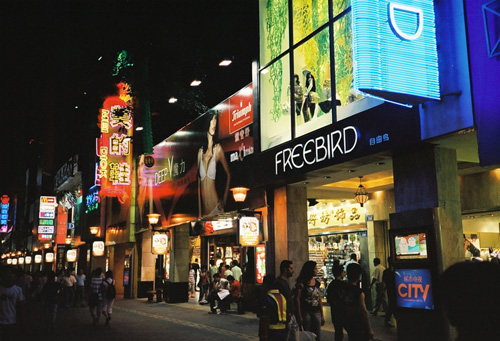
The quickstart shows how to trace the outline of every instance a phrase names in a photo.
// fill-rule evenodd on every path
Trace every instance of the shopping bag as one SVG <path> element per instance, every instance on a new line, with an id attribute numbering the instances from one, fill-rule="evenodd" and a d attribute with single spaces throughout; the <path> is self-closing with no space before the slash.
<path id="1" fill-rule="evenodd" d="M 302 326 L 301 326 L 298 332 L 298 340 L 301 341 L 315 341 L 316 339 L 316 334 L 312 332 L 308 331 L 305 331 Z"/>

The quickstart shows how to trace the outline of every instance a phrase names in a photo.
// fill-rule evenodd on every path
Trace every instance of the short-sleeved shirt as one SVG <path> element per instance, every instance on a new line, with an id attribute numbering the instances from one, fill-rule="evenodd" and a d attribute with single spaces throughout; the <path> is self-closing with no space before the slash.
<path id="1" fill-rule="evenodd" d="M 377 283 L 382 283 L 383 277 L 383 273 L 385 269 L 386 268 L 381 265 L 382 264 L 378 264 L 375 268 L 373 276 L 374 279 L 376 279 Z"/>
<path id="2" fill-rule="evenodd" d="M 233 276 L 236 280 L 241 281 L 241 277 L 242 273 L 241 268 L 235 265 L 231 269 Z"/>
<path id="3" fill-rule="evenodd" d="M 86 278 L 85 274 L 81 274 L 83 275 L 77 275 L 76 278 L 77 286 L 81 287 L 85 286 L 85 282 Z"/>
<path id="4" fill-rule="evenodd" d="M 16 285 L 9 287 L 5 287 L 0 285 L 0 324 L 5 325 L 16 324 L 16 309 L 18 303 L 25 300 L 25 298 L 22 292 L 22 288 Z"/>
<path id="5" fill-rule="evenodd" d="M 65 277 L 67 276 L 62 277 L 61 282 L 62 283 L 64 287 L 73 287 L 76 282 L 77 282 L 75 278 L 75 277 L 70 275 L 70 276 Z"/>
<path id="6" fill-rule="evenodd" d="M 91 283 L 92 294 L 93 293 L 97 293 L 98 295 L 98 299 L 101 300 L 103 299 L 102 291 L 102 287 L 103 279 L 101 278 L 93 277 Z"/>
<path id="7" fill-rule="evenodd" d="M 315 279 L 315 284 L 311 286 L 305 284 L 301 293 L 301 310 L 308 312 L 316 312 L 320 311 L 321 305 L 320 307 L 320 302 L 322 299 L 321 292 L 319 288 L 319 282 Z"/>
<path id="8" fill-rule="evenodd" d="M 290 287 L 288 281 L 287 281 L 280 277 L 278 277 L 275 283 L 279 291 L 285 298 L 287 302 L 287 313 L 289 314 L 294 312 L 294 301 L 293 301 Z"/>

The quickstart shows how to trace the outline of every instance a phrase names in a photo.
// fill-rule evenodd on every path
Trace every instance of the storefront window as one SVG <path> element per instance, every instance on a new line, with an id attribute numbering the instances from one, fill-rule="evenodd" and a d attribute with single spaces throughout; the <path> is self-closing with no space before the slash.
<path id="1" fill-rule="evenodd" d="M 293 34 L 294 44 L 300 41 L 315 30 L 328 21 L 328 0 L 293 0 Z"/>
<path id="2" fill-rule="evenodd" d="M 288 54 L 272 64 L 267 68 L 261 71 L 260 78 L 261 118 L 260 116 L 261 130 L 261 151 L 291 140 L 290 95 L 289 89 L 290 79 L 290 64 Z"/>
<path id="3" fill-rule="evenodd" d="M 349 116 L 349 110 L 347 107 L 352 103 L 364 97 L 354 90 L 353 77 L 353 64 L 352 41 L 351 16 L 349 12 L 334 23 L 334 47 L 335 69 L 336 100 L 340 101 L 340 103 L 337 102 L 337 121 Z"/>
<path id="4" fill-rule="evenodd" d="M 326 28 L 304 43 L 299 46 L 294 52 L 294 81 L 295 115 L 296 137 L 301 136 L 322 127 L 332 123 L 331 81 L 329 29 Z"/>
<path id="5" fill-rule="evenodd" d="M 259 0 L 259 6 L 260 48 L 260 65 L 264 66 L 272 60 L 280 55 L 283 51 L 287 50 L 289 45 L 288 10 L 288 0 Z"/>

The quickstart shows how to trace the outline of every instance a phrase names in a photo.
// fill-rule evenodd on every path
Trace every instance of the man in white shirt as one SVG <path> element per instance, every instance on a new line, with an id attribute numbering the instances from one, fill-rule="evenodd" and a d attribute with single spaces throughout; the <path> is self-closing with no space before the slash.
<path id="1" fill-rule="evenodd" d="M 374 258 L 373 263 L 375 268 L 372 281 L 370 285 L 370 290 L 375 283 L 376 293 L 376 302 L 375 307 L 371 313 L 375 316 L 381 304 L 385 313 L 387 311 L 387 303 L 385 298 L 385 294 L 383 284 L 383 273 L 385 269 L 381 264 L 380 258 Z"/>
<path id="2" fill-rule="evenodd" d="M 233 265 L 231 269 L 233 277 L 238 281 L 241 282 L 241 278 L 242 272 L 241 268 L 238 265 L 238 261 L 233 259 L 232 264 Z"/>

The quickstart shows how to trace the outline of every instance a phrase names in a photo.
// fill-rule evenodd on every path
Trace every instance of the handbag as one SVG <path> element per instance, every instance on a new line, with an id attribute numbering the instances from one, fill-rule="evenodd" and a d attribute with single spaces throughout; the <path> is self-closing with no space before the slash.
<path id="1" fill-rule="evenodd" d="M 298 331 L 298 340 L 301 341 L 315 341 L 316 339 L 316 334 L 310 331 L 305 331 L 303 328 L 303 326 L 300 326 L 300 328 Z"/>

